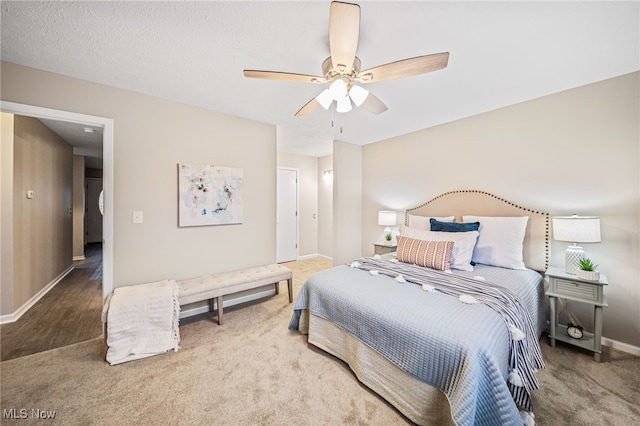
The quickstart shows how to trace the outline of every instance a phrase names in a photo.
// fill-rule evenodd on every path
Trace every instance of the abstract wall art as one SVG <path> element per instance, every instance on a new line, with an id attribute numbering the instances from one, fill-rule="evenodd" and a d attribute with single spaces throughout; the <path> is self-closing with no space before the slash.
<path id="1" fill-rule="evenodd" d="M 179 190 L 179 227 L 215 225 L 240 224 L 243 220 L 243 169 L 208 165 L 200 165 L 178 164 Z"/>

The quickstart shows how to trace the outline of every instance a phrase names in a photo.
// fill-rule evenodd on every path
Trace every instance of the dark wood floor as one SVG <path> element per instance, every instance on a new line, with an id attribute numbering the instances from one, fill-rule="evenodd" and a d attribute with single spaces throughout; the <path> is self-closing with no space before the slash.
<path id="1" fill-rule="evenodd" d="M 102 335 L 101 311 L 102 307 L 102 251 L 100 243 L 85 246 L 85 260 L 74 262 L 74 269 L 31 308 L 16 322 L 0 325 L 0 359 L 3 361 L 96 338 Z"/>

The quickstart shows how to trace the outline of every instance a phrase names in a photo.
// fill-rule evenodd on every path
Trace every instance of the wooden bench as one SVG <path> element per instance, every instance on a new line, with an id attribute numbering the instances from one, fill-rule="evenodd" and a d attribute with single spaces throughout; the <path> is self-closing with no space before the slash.
<path id="1" fill-rule="evenodd" d="M 269 265 L 220 274 L 210 275 L 178 282 L 179 287 L 178 296 L 180 305 L 184 305 L 205 300 L 208 300 L 212 313 L 214 309 L 214 299 L 216 300 L 218 309 L 218 324 L 223 325 L 223 296 L 275 283 L 275 293 L 279 294 L 279 282 L 287 279 L 288 287 L 289 304 L 293 302 L 292 271 L 283 265 L 272 264 Z"/>

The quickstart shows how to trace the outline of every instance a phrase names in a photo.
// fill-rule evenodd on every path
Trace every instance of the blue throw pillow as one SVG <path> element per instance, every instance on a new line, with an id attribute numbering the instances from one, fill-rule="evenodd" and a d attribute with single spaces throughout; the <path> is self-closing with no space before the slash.
<path id="1" fill-rule="evenodd" d="M 432 218 L 430 220 L 430 231 L 451 232 L 459 232 L 478 231 L 480 223 L 478 222 L 459 223 L 455 222 L 442 222 Z"/>

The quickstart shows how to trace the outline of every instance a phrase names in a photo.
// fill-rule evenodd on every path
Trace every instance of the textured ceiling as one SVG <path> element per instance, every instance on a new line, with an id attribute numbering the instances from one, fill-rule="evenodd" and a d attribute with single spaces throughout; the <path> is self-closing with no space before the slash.
<path id="1" fill-rule="evenodd" d="M 321 75 L 321 62 L 329 56 L 328 35 L 329 1 L 196 2 L 25 2 L 1 1 L 2 60 L 278 125 L 278 149 L 289 152 L 317 156 L 330 154 L 334 138 L 362 145 L 639 70 L 640 66 L 640 10 L 638 2 L 395 2 L 361 1 L 361 29 L 358 53 L 363 69 L 410 57 L 446 51 L 450 52 L 449 66 L 444 70 L 405 79 L 371 84 L 366 86 L 390 108 L 378 117 L 357 109 L 343 115 L 319 109 L 304 118 L 293 117 L 298 109 L 323 89 L 313 84 L 244 79 L 242 69 L 258 69 Z"/>

